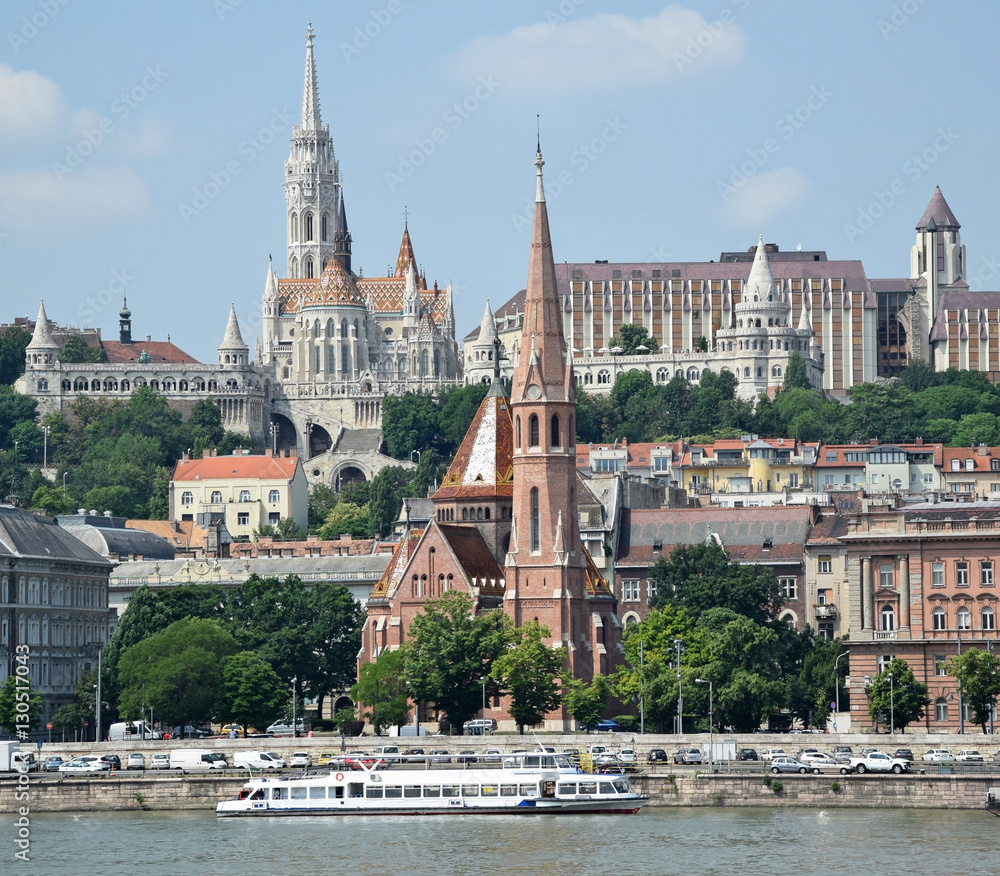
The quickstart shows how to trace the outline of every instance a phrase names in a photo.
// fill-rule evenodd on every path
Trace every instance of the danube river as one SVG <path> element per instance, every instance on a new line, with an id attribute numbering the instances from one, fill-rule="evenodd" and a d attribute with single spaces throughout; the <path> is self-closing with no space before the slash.
<path id="1" fill-rule="evenodd" d="M 600 874 L 606 876 L 677 874 L 849 874 L 876 872 L 983 876 L 996 870 L 999 819 L 983 811 L 667 808 L 647 809 L 635 816 L 482 816 L 223 819 L 201 812 L 36 815 L 30 819 L 30 864 L 14 860 L 14 818 L 0 816 L 3 856 L 0 873 L 40 876 L 104 876 L 177 873 L 232 874 L 449 874 Z"/>

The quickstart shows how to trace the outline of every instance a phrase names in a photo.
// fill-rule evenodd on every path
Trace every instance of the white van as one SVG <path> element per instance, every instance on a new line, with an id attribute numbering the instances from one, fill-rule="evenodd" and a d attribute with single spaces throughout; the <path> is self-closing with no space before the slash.
<path id="1" fill-rule="evenodd" d="M 233 756 L 233 763 L 236 768 L 249 768 L 261 770 L 266 769 L 284 769 L 287 763 L 274 752 L 251 750 L 253 751 L 236 751 Z"/>
<path id="2" fill-rule="evenodd" d="M 146 723 L 142 721 L 133 721 L 129 722 L 119 722 L 111 724 L 108 734 L 108 740 L 113 742 L 128 741 L 135 741 L 145 739 L 162 739 L 162 732 L 153 729 Z"/>
<path id="3" fill-rule="evenodd" d="M 169 768 L 181 770 L 185 772 L 206 771 L 216 769 L 226 769 L 228 765 L 224 754 L 206 749 L 178 749 L 170 751 L 169 760 Z"/>

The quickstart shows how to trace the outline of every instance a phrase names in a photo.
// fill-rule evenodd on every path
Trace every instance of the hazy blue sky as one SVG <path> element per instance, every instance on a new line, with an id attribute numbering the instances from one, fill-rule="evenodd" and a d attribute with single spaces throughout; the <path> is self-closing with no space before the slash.
<path id="1" fill-rule="evenodd" d="M 213 358 L 233 300 L 252 348 L 269 253 L 285 274 L 285 211 L 282 178 L 291 127 L 300 112 L 306 23 L 313 22 L 323 118 L 330 126 L 343 174 L 356 271 L 382 276 L 396 256 L 406 206 L 416 254 L 430 282 L 453 283 L 460 334 L 478 324 L 486 297 L 499 304 L 523 286 L 527 268 L 536 112 L 541 122 L 555 256 L 560 261 L 700 261 L 752 245 L 760 234 L 784 248 L 825 249 L 831 258 L 861 258 L 870 277 L 907 277 L 915 224 L 938 183 L 963 226 L 973 288 L 1000 289 L 997 153 L 1000 3 L 968 0 L 841 0 L 829 3 L 752 0 L 684 3 L 572 0 L 480 2 L 189 0 L 156 3 L 103 0 L 5 0 L 0 11 L 0 321 L 36 313 L 40 297 L 58 323 L 96 325 L 115 338 L 121 286 L 126 283 L 135 336 L 171 337 L 198 358 Z"/>

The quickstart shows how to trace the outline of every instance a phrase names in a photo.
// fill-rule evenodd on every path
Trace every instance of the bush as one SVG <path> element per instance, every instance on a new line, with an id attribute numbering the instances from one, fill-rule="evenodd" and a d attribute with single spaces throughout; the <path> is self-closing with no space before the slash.
<path id="1" fill-rule="evenodd" d="M 840 793 L 841 787 L 838 781 L 834 780 L 831 784 L 830 789 L 833 793 Z"/>
<path id="2" fill-rule="evenodd" d="M 618 722 L 621 732 L 636 733 L 640 731 L 640 720 L 638 716 L 630 715 L 620 715 L 613 718 L 614 722 Z"/>
<path id="3" fill-rule="evenodd" d="M 779 779 L 775 779 L 770 782 L 770 788 L 776 795 L 781 793 L 783 790 L 783 784 Z"/>
<path id="4" fill-rule="evenodd" d="M 310 727 L 315 732 L 332 732 L 338 730 L 338 725 L 335 720 L 327 719 L 321 719 L 317 718 L 310 721 Z"/>

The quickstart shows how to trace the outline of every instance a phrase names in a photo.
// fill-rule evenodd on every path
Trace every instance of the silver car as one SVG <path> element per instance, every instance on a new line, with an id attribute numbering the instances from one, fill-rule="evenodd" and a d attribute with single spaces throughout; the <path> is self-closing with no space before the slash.
<path id="1" fill-rule="evenodd" d="M 701 750 L 693 747 L 681 748 L 674 752 L 673 757 L 674 764 L 699 764 L 703 763 L 703 756 Z"/>
<path id="2" fill-rule="evenodd" d="M 803 762 L 786 755 L 772 758 L 769 768 L 772 773 L 799 773 L 804 774 L 810 772 L 810 766 Z"/>
<path id="3" fill-rule="evenodd" d="M 99 757 L 91 756 L 80 756 L 59 766 L 59 773 L 66 773 L 95 774 L 109 771 L 109 763 L 103 760 Z"/>

